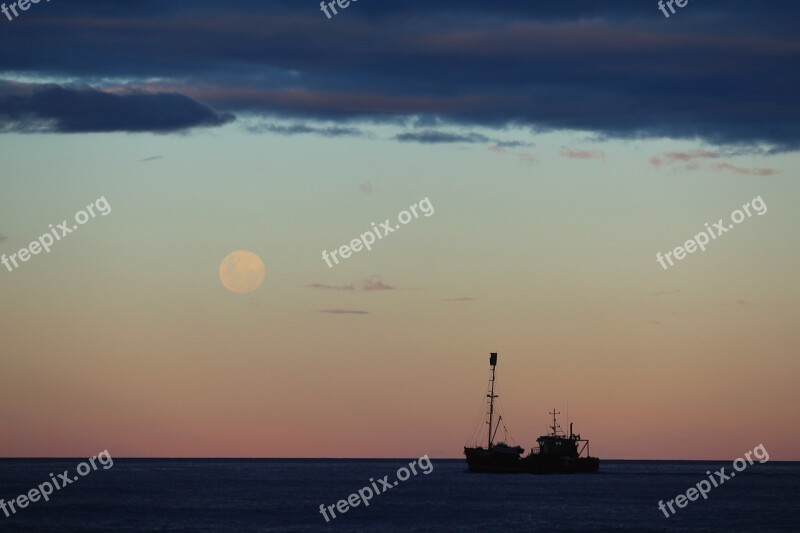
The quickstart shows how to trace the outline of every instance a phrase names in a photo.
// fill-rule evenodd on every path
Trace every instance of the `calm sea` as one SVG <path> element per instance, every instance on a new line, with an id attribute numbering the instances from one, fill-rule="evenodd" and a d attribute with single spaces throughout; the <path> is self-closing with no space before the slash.
<path id="1" fill-rule="evenodd" d="M 101 531 L 118 532 L 172 531 L 193 532 L 252 531 L 459 531 L 492 532 L 557 531 L 800 531 L 800 463 L 778 462 L 756 463 L 710 492 L 708 499 L 692 502 L 668 519 L 657 507 L 658 501 L 671 499 L 706 478 L 706 470 L 731 469 L 731 462 L 653 461 L 603 461 L 600 473 L 592 475 L 537 476 L 529 475 L 478 475 L 466 473 L 463 460 L 434 460 L 430 475 L 420 472 L 394 486 L 397 470 L 410 460 L 115 460 L 111 469 L 94 471 L 51 495 L 49 502 L 37 501 L 8 518 L 0 511 L 0 531 L 27 532 Z M 0 460 L 0 496 L 8 501 L 67 469 L 72 477 L 80 460 Z M 319 510 L 320 504 L 331 505 L 388 474 L 392 489 L 372 498 L 368 507 L 360 505 L 326 523 Z"/>

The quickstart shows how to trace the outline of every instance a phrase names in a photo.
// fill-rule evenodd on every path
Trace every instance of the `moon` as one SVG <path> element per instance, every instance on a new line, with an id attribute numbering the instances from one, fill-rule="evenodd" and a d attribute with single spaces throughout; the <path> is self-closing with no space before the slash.
<path id="1" fill-rule="evenodd" d="M 265 278 L 265 267 L 260 257 L 254 253 L 249 251 L 236 251 L 231 253 L 223 259 L 220 265 L 219 273 L 220 279 L 225 288 L 232 292 L 241 294 L 253 292 L 261 286 Z"/>

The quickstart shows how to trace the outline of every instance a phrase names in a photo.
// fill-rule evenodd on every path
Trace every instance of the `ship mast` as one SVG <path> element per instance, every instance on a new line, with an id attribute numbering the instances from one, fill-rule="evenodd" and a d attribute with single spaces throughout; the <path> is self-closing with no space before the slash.
<path id="1" fill-rule="evenodd" d="M 556 419 L 556 415 L 560 414 L 560 412 L 556 412 L 555 407 L 551 413 L 548 413 L 553 415 L 553 424 L 551 427 L 553 436 L 557 436 L 557 427 L 558 427 Z"/>
<path id="2" fill-rule="evenodd" d="M 490 363 L 492 370 L 491 387 L 491 391 L 489 395 L 486 396 L 490 399 L 489 408 L 489 419 L 488 444 L 487 449 L 491 449 L 492 445 L 492 433 L 493 411 L 493 400 L 497 397 L 494 393 L 495 371 L 496 366 L 497 362 L 497 353 L 490 353 Z"/>

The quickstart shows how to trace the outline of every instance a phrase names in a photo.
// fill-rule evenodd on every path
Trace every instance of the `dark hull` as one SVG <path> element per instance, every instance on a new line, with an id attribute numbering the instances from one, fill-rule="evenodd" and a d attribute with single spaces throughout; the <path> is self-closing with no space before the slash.
<path id="1" fill-rule="evenodd" d="M 496 454 L 480 448 L 472 449 L 467 448 L 465 452 L 469 471 L 476 473 L 516 473 L 545 474 L 594 473 L 599 470 L 599 458 L 593 457 L 582 457 L 574 458 L 558 456 L 550 456 L 538 454 L 533 454 L 523 458 Z"/>

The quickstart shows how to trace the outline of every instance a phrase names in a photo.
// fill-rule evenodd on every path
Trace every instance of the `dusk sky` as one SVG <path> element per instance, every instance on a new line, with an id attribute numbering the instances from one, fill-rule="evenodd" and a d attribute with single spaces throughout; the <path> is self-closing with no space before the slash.
<path id="1" fill-rule="evenodd" d="M 499 352 L 498 385 L 504 421 L 515 441 L 531 449 L 556 407 L 591 444 L 592 455 L 609 459 L 730 459 L 763 442 L 773 460 L 800 460 L 800 249 L 796 235 L 800 224 L 800 4 L 793 1 L 691 0 L 667 19 L 652 0 L 538 2 L 454 0 L 358 0 L 328 19 L 313 0 L 170 1 L 53 0 L 0 19 L 0 255 L 11 256 L 93 204 L 97 215 L 14 269 L 0 265 L 0 457 L 81 457 L 106 449 L 117 457 L 458 457 L 485 399 L 489 352 Z M 321 253 L 337 249 L 425 198 L 434 209 L 330 268 Z M 655 258 L 679 246 L 758 197 L 765 207 L 665 270 Z M 228 291 L 220 278 L 222 259 L 236 251 L 250 251 L 264 261 L 265 281 L 251 292 Z M 98 214 L 101 197 L 111 210 Z"/>

